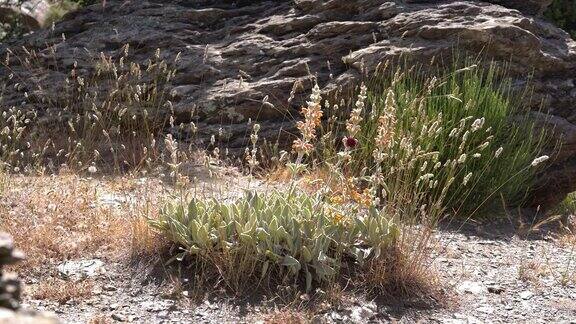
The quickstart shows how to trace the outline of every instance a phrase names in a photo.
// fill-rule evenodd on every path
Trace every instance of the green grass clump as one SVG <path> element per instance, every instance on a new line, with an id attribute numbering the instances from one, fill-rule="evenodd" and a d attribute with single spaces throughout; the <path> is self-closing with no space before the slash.
<path id="1" fill-rule="evenodd" d="M 230 289 L 241 290 L 247 285 L 254 287 L 273 278 L 281 278 L 285 282 L 305 282 L 308 291 L 314 282 L 323 283 L 333 281 L 347 260 L 362 263 L 367 259 L 380 257 L 393 244 L 398 234 L 398 228 L 393 222 L 374 209 L 364 212 L 351 209 L 339 209 L 323 200 L 320 195 L 309 195 L 294 189 L 287 192 L 276 192 L 261 195 L 250 193 L 234 202 L 227 203 L 216 200 L 201 200 L 193 199 L 188 202 L 169 205 L 162 211 L 160 219 L 151 221 L 152 226 L 160 230 L 169 240 L 178 244 L 184 250 L 176 257 L 180 258 L 191 257 L 196 265 L 201 264 L 217 270 Z"/>
<path id="2" fill-rule="evenodd" d="M 576 192 L 569 194 L 560 205 L 556 207 L 556 212 L 562 215 L 576 215 Z"/>
<path id="3" fill-rule="evenodd" d="M 572 35 L 572 37 L 576 39 L 576 2 L 572 0 L 554 0 L 550 6 L 545 13 L 545 17 L 547 18 L 559 27 L 563 29 Z"/>
<path id="4" fill-rule="evenodd" d="M 47 13 L 45 22 L 45 26 L 49 26 L 60 21 L 67 13 L 78 9 L 80 4 L 78 1 L 62 0 L 61 1 L 57 1 L 50 5 L 49 9 Z"/>
<path id="5" fill-rule="evenodd" d="M 504 200 L 506 204 L 520 205 L 534 180 L 536 169 L 530 163 L 539 156 L 544 142 L 544 135 L 536 130 L 516 96 L 512 94 L 510 83 L 503 76 L 503 71 L 493 65 L 485 69 L 475 64 L 468 64 L 461 68 L 456 66 L 446 71 L 425 72 L 416 67 L 401 67 L 397 69 L 383 67 L 367 80 L 359 96 L 341 102 L 339 106 L 327 107 L 328 121 L 320 136 L 321 140 L 317 146 L 322 160 L 333 161 L 339 150 L 348 155 L 347 169 L 352 176 L 371 176 L 368 185 L 373 187 L 373 193 L 383 204 L 405 215 L 416 214 L 419 207 L 438 217 L 447 212 L 468 217 L 478 211 L 491 211 Z M 338 147 L 342 137 L 355 139 L 354 147 Z M 527 89 L 523 96 L 530 95 Z"/>

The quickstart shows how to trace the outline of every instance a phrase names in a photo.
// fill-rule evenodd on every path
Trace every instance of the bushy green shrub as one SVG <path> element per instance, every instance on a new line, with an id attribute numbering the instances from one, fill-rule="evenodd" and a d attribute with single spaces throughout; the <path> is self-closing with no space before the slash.
<path id="1" fill-rule="evenodd" d="M 569 194 L 559 206 L 557 206 L 555 211 L 563 215 L 576 215 L 576 192 Z"/>
<path id="2" fill-rule="evenodd" d="M 545 17 L 549 19 L 559 27 L 565 30 L 572 35 L 573 38 L 576 38 L 576 1 L 572 0 L 554 0 L 548 9 L 545 13 Z"/>
<path id="3" fill-rule="evenodd" d="M 64 15 L 71 11 L 78 9 L 81 4 L 76 1 L 67 0 L 63 0 L 54 3 L 50 6 L 49 10 L 46 16 L 45 25 L 49 26 L 61 20 Z"/>
<path id="4" fill-rule="evenodd" d="M 510 83 L 501 77 L 502 71 L 494 66 L 485 69 L 475 64 L 463 64 L 446 71 L 424 72 L 415 67 L 382 68 L 366 81 L 362 99 L 352 99 L 326 109 L 328 122 L 320 135 L 321 141 L 317 146 L 324 161 L 333 161 L 338 150 L 335 146 L 343 136 L 358 141 L 351 147 L 343 149 L 351 156 L 347 168 L 359 176 L 372 175 L 372 179 L 379 179 L 373 193 L 383 204 L 399 210 L 406 215 L 414 215 L 424 204 L 426 210 L 438 216 L 447 211 L 467 217 L 480 208 L 487 210 L 501 205 L 502 200 L 508 204 L 519 205 L 533 182 L 536 169 L 530 163 L 539 156 L 544 140 L 543 134 L 537 132 L 510 87 Z"/>
<path id="5" fill-rule="evenodd" d="M 300 278 L 305 280 L 308 291 L 313 282 L 328 282 L 334 280 L 346 259 L 361 263 L 368 259 L 378 258 L 393 244 L 398 234 L 398 228 L 392 221 L 373 208 L 363 212 L 356 209 L 338 208 L 328 203 L 319 195 L 310 195 L 293 189 L 288 192 L 276 192 L 265 194 L 250 193 L 234 202 L 227 203 L 216 200 L 192 200 L 169 205 L 162 210 L 160 220 L 151 220 L 151 224 L 183 249 L 178 258 L 190 257 L 194 262 L 206 264 L 213 269 L 217 269 L 230 288 L 238 289 L 247 284 L 256 286 L 255 282 L 273 277 L 296 281 Z"/>

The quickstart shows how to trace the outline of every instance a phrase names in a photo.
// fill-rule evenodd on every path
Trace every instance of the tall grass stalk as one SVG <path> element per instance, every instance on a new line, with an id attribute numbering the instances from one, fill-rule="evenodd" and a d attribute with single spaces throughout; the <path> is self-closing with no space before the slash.
<path id="1" fill-rule="evenodd" d="M 163 134 L 166 129 L 193 135 L 189 130 L 196 127 L 190 124 L 176 124 L 171 99 L 170 84 L 176 73 L 173 66 L 179 59 L 178 55 L 172 60 L 163 59 L 159 50 L 143 65 L 130 60 L 130 50 L 127 44 L 117 55 L 94 55 L 89 69 L 80 69 L 74 61 L 70 68 L 63 68 L 55 64 L 59 72 L 67 77 L 58 86 L 61 90 L 57 93 L 49 93 L 40 82 L 35 83 L 36 78 L 27 78 L 28 73 L 34 76 L 43 75 L 45 57 L 53 56 L 56 61 L 57 48 L 52 45 L 40 51 L 26 49 L 10 50 L 2 63 L 7 71 L 11 73 L 3 88 L 9 87 L 23 93 L 25 101 L 17 107 L 4 107 L 0 119 L 0 159 L 14 168 L 24 171 L 44 169 L 54 173 L 64 165 L 75 170 L 101 170 L 116 172 L 149 170 L 171 159 L 170 154 L 163 145 Z M 12 69 L 12 63 L 19 61 L 19 69 Z M 180 147 L 179 153 L 187 151 Z"/>
<path id="2" fill-rule="evenodd" d="M 360 113 L 349 100 L 327 107 L 329 118 L 323 129 L 317 157 L 325 161 L 332 161 L 342 137 L 356 140 L 353 148 L 343 148 L 350 156 L 347 168 L 351 176 L 373 175 L 366 185 L 372 186 L 374 195 L 388 208 L 398 209 L 403 216 L 420 214 L 420 209 L 432 211 L 436 220 L 448 213 L 468 217 L 471 212 L 479 210 L 485 214 L 498 209 L 502 196 L 508 205 L 518 205 L 522 203 L 527 191 L 533 183 L 536 169 L 530 163 L 539 156 L 546 139 L 545 134 L 537 130 L 527 115 L 506 77 L 505 70 L 493 64 L 485 69 L 476 64 L 456 65 L 448 71 L 425 72 L 418 66 L 392 68 L 385 64 L 365 81 L 366 104 Z M 358 130 L 350 134 L 350 119 L 358 119 Z M 530 90 L 526 88 L 522 96 L 530 96 Z"/>

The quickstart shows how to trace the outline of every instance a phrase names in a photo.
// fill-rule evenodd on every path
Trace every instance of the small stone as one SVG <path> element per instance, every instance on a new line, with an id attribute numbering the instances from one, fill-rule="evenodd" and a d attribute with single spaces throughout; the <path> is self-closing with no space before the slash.
<path id="1" fill-rule="evenodd" d="M 500 294 L 506 290 L 502 287 L 498 285 L 491 285 L 487 287 L 488 292 L 495 294 Z"/>
<path id="2" fill-rule="evenodd" d="M 526 290 L 527 291 L 524 291 L 520 293 L 519 294 L 520 298 L 522 298 L 524 300 L 528 300 L 532 298 L 534 294 L 530 291 Z"/>
<path id="3" fill-rule="evenodd" d="M 115 320 L 121 322 L 125 322 L 127 318 L 122 315 L 114 313 L 114 314 L 111 315 L 111 318 Z"/>
<path id="4" fill-rule="evenodd" d="M 375 312 L 368 307 L 355 307 L 350 315 L 351 319 L 355 322 L 356 322 L 360 323 L 365 322 L 372 318 L 375 314 Z"/>
<path id="5" fill-rule="evenodd" d="M 479 324 L 484 322 L 481 321 L 477 318 L 473 316 L 457 313 L 456 313 L 452 316 L 458 321 L 450 321 L 450 323 L 475 324 Z"/>
<path id="6" fill-rule="evenodd" d="M 114 207 L 119 207 L 125 203 L 126 203 L 126 198 L 115 195 L 109 194 L 104 194 L 99 197 L 98 202 L 102 205 Z"/>
<path id="7" fill-rule="evenodd" d="M 465 293 L 469 293 L 475 295 L 481 294 L 485 292 L 486 291 L 486 287 L 482 284 L 478 282 L 466 281 L 465 281 L 458 287 L 458 291 Z"/>
<path id="8" fill-rule="evenodd" d="M 337 312 L 333 312 L 330 317 L 331 317 L 332 320 L 337 321 L 342 321 L 343 319 L 343 317 L 339 314 Z"/>
<path id="9" fill-rule="evenodd" d="M 104 291 L 112 292 L 117 290 L 117 288 L 115 286 L 111 285 L 107 285 L 103 286 L 103 288 Z"/>
<path id="10" fill-rule="evenodd" d="M 489 305 L 485 305 L 477 308 L 478 311 L 484 313 L 489 314 L 493 314 L 494 312 L 494 307 L 493 307 Z"/>
<path id="11" fill-rule="evenodd" d="M 105 273 L 104 264 L 105 263 L 98 259 L 92 259 L 90 260 L 85 260 L 67 261 L 60 264 L 57 268 L 61 277 L 65 279 L 81 280 L 90 277 L 94 277 L 100 274 Z"/>

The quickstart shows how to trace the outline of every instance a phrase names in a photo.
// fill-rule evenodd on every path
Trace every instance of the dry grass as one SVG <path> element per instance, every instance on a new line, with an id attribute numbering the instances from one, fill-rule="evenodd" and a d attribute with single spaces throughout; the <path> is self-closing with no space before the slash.
<path id="1" fill-rule="evenodd" d="M 92 317 L 88 322 L 88 324 L 105 324 L 112 323 L 112 322 L 107 316 L 103 315 L 99 315 Z"/>
<path id="2" fill-rule="evenodd" d="M 93 282 L 86 280 L 77 282 L 51 278 L 51 279 L 40 281 L 42 282 L 32 288 L 30 294 L 31 298 L 39 300 L 46 300 L 55 301 L 61 304 L 64 304 L 72 300 L 86 299 L 92 296 L 93 286 Z"/>
<path id="3" fill-rule="evenodd" d="M 309 323 L 312 321 L 308 319 L 311 317 L 310 314 L 303 312 L 291 309 L 284 309 L 280 310 L 276 310 L 263 316 L 262 320 L 268 324 L 294 324 Z"/>
<path id="4" fill-rule="evenodd" d="M 520 264 L 518 268 L 518 276 L 521 281 L 528 282 L 536 286 L 540 286 L 540 278 L 546 276 L 549 272 L 548 268 L 543 264 L 541 262 L 537 262 L 533 260 L 525 261 Z"/>
<path id="5" fill-rule="evenodd" d="M 540 288 L 547 287 L 550 285 L 549 278 L 553 278 L 553 284 L 564 286 L 576 282 L 576 273 L 574 270 L 574 261 L 572 257 L 564 261 L 559 262 L 555 260 L 553 254 L 548 255 L 548 253 L 543 251 L 537 258 L 531 260 L 521 261 L 518 267 L 518 276 L 519 280 L 529 283 L 535 287 Z"/>
<path id="6" fill-rule="evenodd" d="M 144 216 L 157 210 L 158 200 L 162 193 L 162 185 L 157 181 L 147 181 L 138 185 L 138 180 L 127 177 L 108 179 L 83 178 L 75 174 L 46 177 L 11 176 L 10 185 L 0 200 L 0 230 L 8 232 L 14 237 L 15 244 L 28 255 L 25 261 L 15 267 L 22 273 L 41 271 L 46 265 L 70 259 L 102 258 L 110 260 L 115 260 L 128 254 L 138 255 L 154 251 L 156 241 L 145 225 Z M 104 203 L 105 199 L 116 199 L 123 205 L 119 208 Z"/>
<path id="7" fill-rule="evenodd" d="M 364 272 L 361 276 L 361 284 L 368 291 L 380 297 L 398 299 L 418 299 L 424 301 L 431 301 L 435 303 L 441 300 L 440 291 L 441 283 L 438 275 L 428 263 L 428 258 L 420 258 L 411 253 L 403 250 L 397 246 L 394 250 L 388 251 L 387 255 L 371 262 L 366 265 Z"/>

